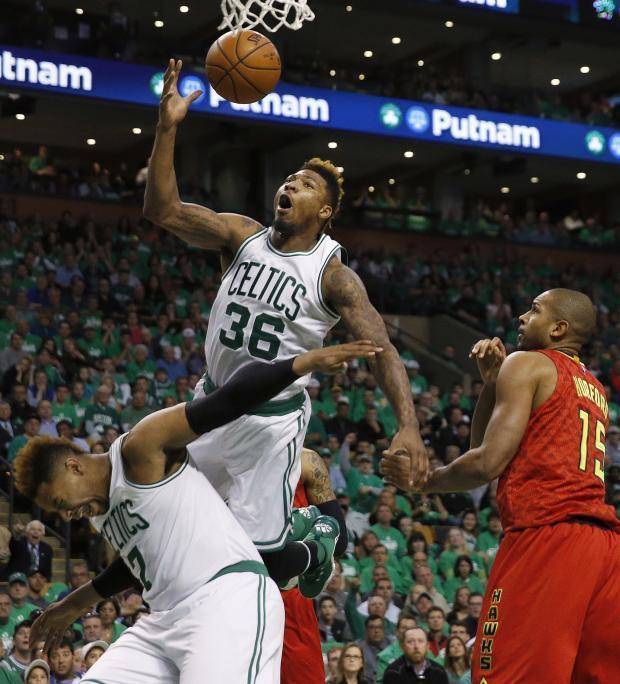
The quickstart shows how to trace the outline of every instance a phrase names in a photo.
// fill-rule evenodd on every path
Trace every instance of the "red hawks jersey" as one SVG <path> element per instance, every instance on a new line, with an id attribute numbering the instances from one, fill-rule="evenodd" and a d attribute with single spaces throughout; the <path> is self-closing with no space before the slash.
<path id="1" fill-rule="evenodd" d="M 296 489 L 293 503 L 293 507 L 298 508 L 303 508 L 308 507 L 309 503 L 307 495 L 304 484 L 301 478 L 299 479 Z"/>
<path id="2" fill-rule="evenodd" d="M 605 436 L 608 423 L 608 405 L 602 385 L 576 358 L 554 350 L 542 350 L 537 352 L 545 355 L 555 364 L 557 371 L 557 385 L 551 397 L 531 413 L 527 428 L 517 453 L 499 479 L 497 499 L 504 530 L 542 526 L 578 518 L 593 519 L 620 531 L 620 523 L 613 507 L 605 504 L 604 470 Z"/>

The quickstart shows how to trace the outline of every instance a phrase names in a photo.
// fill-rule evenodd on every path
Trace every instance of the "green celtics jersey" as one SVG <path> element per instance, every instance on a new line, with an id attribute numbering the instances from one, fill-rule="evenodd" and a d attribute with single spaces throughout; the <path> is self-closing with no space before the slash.
<path id="1" fill-rule="evenodd" d="M 321 291 L 322 275 L 327 264 L 333 256 L 340 258 L 342 247 L 326 234 L 322 235 L 312 249 L 306 252 L 281 252 L 271 243 L 272 229 L 264 228 L 245 240 L 225 273 L 211 312 L 205 347 L 206 362 L 212 382 L 220 387 L 241 368 L 255 361 L 271 362 L 296 355 L 311 349 L 320 348 L 327 333 L 340 318 L 324 300 Z M 309 380 L 309 376 L 300 379 L 284 390 L 276 399 L 288 399 L 301 392 Z"/>

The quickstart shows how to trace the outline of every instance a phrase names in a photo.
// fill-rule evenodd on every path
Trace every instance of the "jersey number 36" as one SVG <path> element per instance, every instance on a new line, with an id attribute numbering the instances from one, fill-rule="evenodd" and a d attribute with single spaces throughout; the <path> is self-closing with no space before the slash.
<path id="1" fill-rule="evenodd" d="M 283 320 L 274 316 L 262 312 L 256 316 L 253 322 L 248 343 L 248 352 L 253 356 L 260 359 L 271 361 L 277 357 L 280 345 L 280 340 L 277 335 L 283 333 L 285 329 L 285 324 Z M 248 308 L 235 302 L 230 302 L 225 311 L 231 320 L 228 330 L 221 329 L 219 335 L 220 343 L 233 350 L 238 350 L 243 346 L 245 333 L 251 318 L 251 313 Z"/>

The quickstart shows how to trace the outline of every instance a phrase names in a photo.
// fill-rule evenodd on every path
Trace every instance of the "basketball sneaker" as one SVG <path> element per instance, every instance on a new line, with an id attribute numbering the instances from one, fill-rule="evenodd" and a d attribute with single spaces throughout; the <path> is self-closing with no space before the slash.
<path id="1" fill-rule="evenodd" d="M 289 535 L 289 541 L 300 541 L 304 539 L 311 530 L 315 521 L 321 514 L 320 510 L 314 505 L 301 508 L 293 508 L 291 515 L 291 529 Z"/>
<path id="2" fill-rule="evenodd" d="M 335 567 L 334 556 L 334 550 L 340 534 L 339 524 L 332 516 L 320 515 L 315 521 L 310 531 L 302 541 L 306 542 L 311 541 L 315 542 L 318 548 L 319 565 L 312 570 L 308 570 L 299 577 L 299 589 L 302 595 L 308 598 L 314 598 L 322 592 L 332 576 Z"/>

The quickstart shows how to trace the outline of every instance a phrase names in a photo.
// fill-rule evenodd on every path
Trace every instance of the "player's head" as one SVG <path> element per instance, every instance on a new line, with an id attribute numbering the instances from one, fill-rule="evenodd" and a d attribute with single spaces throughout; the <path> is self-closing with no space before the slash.
<path id="1" fill-rule="evenodd" d="M 518 348 L 522 350 L 542 349 L 563 347 L 578 351 L 589 339 L 596 327 L 596 309 L 588 296 L 578 291 L 562 288 L 556 288 L 542 293 L 533 300 L 530 310 L 519 317 L 519 329 Z"/>
<path id="2" fill-rule="evenodd" d="M 341 173 L 330 161 L 317 158 L 312 158 L 304 163 L 300 169 L 287 177 L 276 193 L 274 200 L 274 208 L 275 214 L 274 227 L 281 233 L 288 236 L 314 230 L 318 234 L 328 228 L 339 209 L 344 192 L 342 188 L 343 180 Z"/>
<path id="3" fill-rule="evenodd" d="M 15 484 L 20 492 L 34 501 L 45 510 L 57 512 L 64 520 L 100 515 L 108 509 L 109 461 L 107 457 L 87 454 L 66 439 L 41 436 L 32 439 L 20 450 L 14 462 L 14 470 Z"/>

